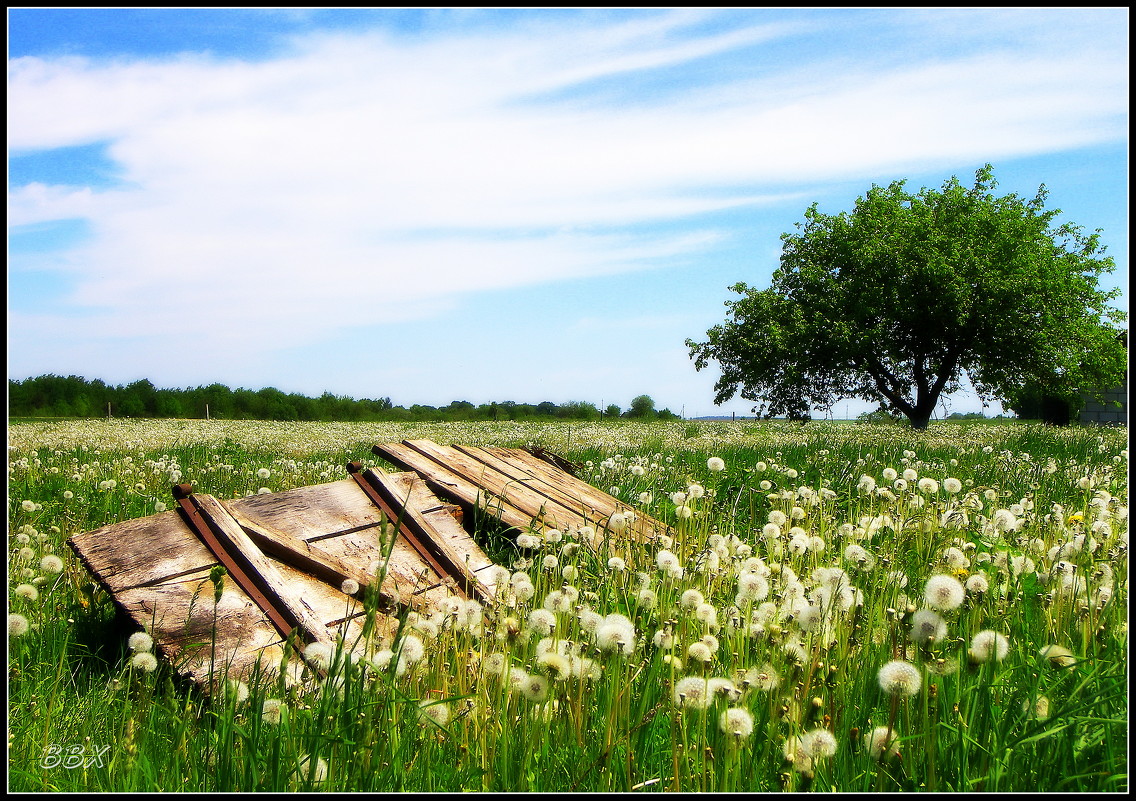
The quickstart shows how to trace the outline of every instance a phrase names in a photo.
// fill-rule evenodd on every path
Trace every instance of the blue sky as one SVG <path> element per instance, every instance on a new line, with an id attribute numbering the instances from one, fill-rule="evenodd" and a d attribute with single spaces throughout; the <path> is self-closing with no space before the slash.
<path id="1" fill-rule="evenodd" d="M 9 9 L 9 176 L 8 377 L 57 373 L 124 383 L 144 377 L 165 388 L 210 384 L 389 398 L 401 405 L 495 400 L 614 403 L 624 408 L 640 393 L 686 416 L 750 412 L 747 400 L 712 405 L 716 368 L 696 373 L 683 343 L 722 321 L 737 280 L 763 289 L 777 265 L 781 240 L 814 201 L 828 214 L 847 210 L 871 185 L 906 178 L 914 191 L 993 163 L 1001 192 L 1030 196 L 1045 182 L 1051 206 L 1088 230 L 1099 228 L 1118 269 L 1106 281 L 1126 292 L 1116 304 L 1127 311 L 1128 9 L 1052 10 L 799 9 L 473 10 Z M 978 400 L 965 394 L 950 400 L 951 411 L 977 411 Z M 853 401 L 836 405 L 836 417 L 869 408 Z"/>

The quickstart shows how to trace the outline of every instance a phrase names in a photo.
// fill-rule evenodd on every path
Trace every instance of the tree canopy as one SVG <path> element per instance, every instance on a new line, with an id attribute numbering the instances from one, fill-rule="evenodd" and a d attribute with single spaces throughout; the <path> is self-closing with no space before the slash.
<path id="1" fill-rule="evenodd" d="M 111 386 L 98 379 L 48 374 L 22 380 L 8 379 L 9 417 L 108 417 L 191 418 L 325 421 L 434 421 L 485 420 L 599 420 L 602 412 L 594 403 L 573 400 L 559 405 L 547 400 L 535 405 L 510 401 L 475 404 L 458 399 L 441 408 L 416 404 L 406 408 L 394 405 L 389 397 L 358 400 L 325 392 L 318 399 L 269 387 L 254 391 L 215 383 L 205 387 L 178 389 L 157 388 L 146 378 L 124 386 Z M 666 420 L 678 417 L 666 409 L 657 412 L 649 395 L 632 400 L 633 408 L 645 398 L 651 414 L 642 416 Z M 607 412 L 608 418 L 620 418 L 620 408 L 612 403 Z"/>
<path id="2" fill-rule="evenodd" d="M 965 373 L 984 402 L 1009 397 L 1028 382 L 1061 397 L 1118 384 L 1128 361 L 1115 324 L 1124 320 L 1123 313 L 1109 305 L 1120 290 L 1101 291 L 1098 277 L 1115 269 L 1112 259 L 1103 255 L 1099 229 L 1089 236 L 1072 223 L 1053 226 L 1060 209 L 1044 210 L 1048 192 L 1043 184 L 1030 202 L 1013 194 L 996 198 L 993 168 L 988 164 L 977 172 L 973 188 L 966 189 L 953 177 L 938 190 L 925 188 L 911 195 L 901 180 L 884 187 L 874 185 L 848 214 L 823 215 L 813 203 L 795 232 L 783 234 L 780 264 L 768 289 L 756 290 L 740 282 L 730 288 L 742 298 L 726 302 L 728 319 L 707 331 L 707 342 L 686 341 L 698 371 L 717 360 L 723 372 L 715 387 L 717 404 L 737 395 L 757 403 L 753 411 L 768 416 L 807 417 L 810 408 L 828 409 L 842 398 L 865 398 L 906 416 L 918 429 L 926 426 L 942 394 L 960 390 Z"/>

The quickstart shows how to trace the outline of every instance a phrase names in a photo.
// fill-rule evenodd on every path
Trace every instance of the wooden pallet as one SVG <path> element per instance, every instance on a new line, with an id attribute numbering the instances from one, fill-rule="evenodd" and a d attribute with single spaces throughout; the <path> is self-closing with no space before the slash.
<path id="1" fill-rule="evenodd" d="M 461 526 L 461 509 L 438 499 L 414 473 L 388 474 L 356 467 L 349 478 L 331 483 L 225 501 L 207 495 L 175 492 L 179 508 L 75 535 L 67 541 L 83 563 L 131 619 L 153 636 L 160 653 L 181 673 L 211 691 L 218 677 L 247 678 L 259 662 L 261 671 L 272 671 L 287 656 L 297 666 L 297 649 L 309 642 L 356 644 L 365 618 L 363 599 L 369 587 L 385 613 L 377 615 L 376 636 L 389 642 L 397 626 L 396 612 L 407 606 L 427 613 L 453 596 L 491 602 L 495 593 L 490 560 Z M 210 576 L 220 564 L 227 568 L 218 600 Z M 346 578 L 361 585 L 352 596 L 343 591 Z"/>
<path id="2" fill-rule="evenodd" d="M 554 528 L 567 534 L 593 530 L 592 547 L 602 543 L 611 551 L 668 533 L 666 526 L 569 474 L 551 461 L 520 449 L 439 445 L 422 439 L 375 446 L 373 450 L 405 471 L 392 474 L 351 463 L 345 480 L 281 492 L 223 501 L 179 484 L 174 490 L 177 509 L 75 535 L 67 543 L 129 618 L 153 636 L 159 650 L 183 674 L 212 692 L 219 677 L 246 678 L 256 670 L 271 672 L 287 658 L 294 667 L 308 642 L 350 648 L 359 643 L 367 616 L 363 598 L 372 597 L 378 610 L 374 636 L 389 643 L 396 631 L 398 613 L 410 608 L 428 614 L 455 596 L 492 605 L 496 596 L 494 565 L 461 524 L 464 515 L 488 514 L 517 531 L 541 534 Z M 217 567 L 225 568 L 219 597 L 214 594 Z M 620 525 L 616 514 L 628 515 Z"/>
<path id="3" fill-rule="evenodd" d="M 396 444 L 375 445 L 372 451 L 400 468 L 418 474 L 437 495 L 460 505 L 467 513 L 478 512 L 491 515 L 515 530 L 540 532 L 551 529 L 570 531 L 590 527 L 613 544 L 630 542 L 645 543 L 669 531 L 667 526 L 579 479 L 547 460 L 525 450 L 491 447 L 441 446 L 427 439 L 415 439 Z M 612 516 L 617 513 L 631 516 L 631 523 L 626 527 L 611 525 Z"/>

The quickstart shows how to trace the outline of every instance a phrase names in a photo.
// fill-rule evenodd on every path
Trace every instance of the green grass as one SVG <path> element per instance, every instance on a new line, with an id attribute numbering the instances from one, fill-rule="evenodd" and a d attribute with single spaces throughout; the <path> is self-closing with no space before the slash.
<path id="1" fill-rule="evenodd" d="M 953 422 L 915 433 L 901 426 L 698 421 L 691 423 L 357 425 L 115 420 L 15 423 L 9 432 L 9 788 L 18 791 L 461 791 L 1020 791 L 1121 792 L 1127 788 L 1127 430 Z M 370 445 L 409 437 L 508 446 L 539 444 L 584 466 L 583 478 L 675 526 L 675 540 L 632 548 L 571 533 L 526 554 L 490 530 L 476 532 L 512 576 L 515 593 L 480 614 L 404 620 L 395 642 L 345 643 L 360 659 L 337 661 L 329 679 L 250 680 L 240 692 L 207 699 L 161 659 L 153 672 L 133 665 L 127 638 L 133 631 L 63 543 L 71 534 L 152 513 L 170 503 L 170 484 L 192 480 L 196 490 L 227 498 L 341 479 L 350 459 L 375 464 Z M 928 608 L 923 589 L 929 576 L 956 572 L 961 581 L 982 574 L 989 586 L 942 613 L 946 635 L 922 645 L 910 640 L 913 615 Z M 920 686 L 909 696 L 888 696 L 876 678 L 880 666 L 897 659 L 917 666 Z M 1008 637 L 1006 657 L 978 663 L 968 654 L 976 634 L 986 629 Z M 877 758 L 865 737 L 879 726 L 894 729 L 897 755 Z M 739 597 L 739 575 L 760 573 L 769 594 Z M 1049 644 L 1069 649 L 1073 664 L 1060 667 L 1038 653 Z M 818 728 L 834 736 L 835 753 L 808 751 Z M 753 725 L 729 732 L 720 723 L 728 708 Z M 694 484 L 706 490 L 677 507 L 671 496 Z M 697 685 L 712 691 L 706 704 L 675 689 Z M 30 631 L 13 635 L 11 613 L 27 619 Z M 897 490 L 888 470 L 918 476 Z M 532 611 L 552 606 L 551 632 Z M 861 492 L 864 474 L 889 492 Z M 668 574 L 666 549 L 684 570 Z M 954 495 L 943 487 L 948 476 L 963 484 Z M 723 472 L 708 469 L 710 455 L 725 461 Z"/>

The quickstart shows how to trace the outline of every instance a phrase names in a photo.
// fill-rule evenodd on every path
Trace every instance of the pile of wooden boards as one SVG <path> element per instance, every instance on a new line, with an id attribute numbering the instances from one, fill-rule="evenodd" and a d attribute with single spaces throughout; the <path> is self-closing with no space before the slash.
<path id="1" fill-rule="evenodd" d="M 623 539 L 642 543 L 666 532 L 666 526 L 654 519 L 637 513 L 628 505 L 572 475 L 556 465 L 565 461 L 550 455 L 546 459 L 526 450 L 490 447 L 440 446 L 425 438 L 375 446 L 373 452 L 403 469 L 412 471 L 423 478 L 434 492 L 461 505 L 467 510 L 480 509 L 486 511 L 516 530 L 537 529 L 578 530 L 585 527 L 617 534 Z M 617 525 L 609 525 L 614 514 L 624 517 Z"/>
<path id="2" fill-rule="evenodd" d="M 217 677 L 245 678 L 258 668 L 270 670 L 309 643 L 353 642 L 362 634 L 367 593 L 381 613 L 375 617 L 379 637 L 391 638 L 406 607 L 428 614 L 453 596 L 492 606 L 496 597 L 493 563 L 461 523 L 488 514 L 519 534 L 588 529 L 608 542 L 643 543 L 666 531 L 666 527 L 566 472 L 550 459 L 519 449 L 440 446 L 428 440 L 410 440 L 374 447 L 374 452 L 405 471 L 394 473 L 350 463 L 344 480 L 286 491 L 227 500 L 192 492 L 189 484 L 174 487 L 176 509 L 78 534 L 68 541 L 88 570 L 136 624 L 152 635 L 160 651 L 179 672 L 211 691 Z"/>

